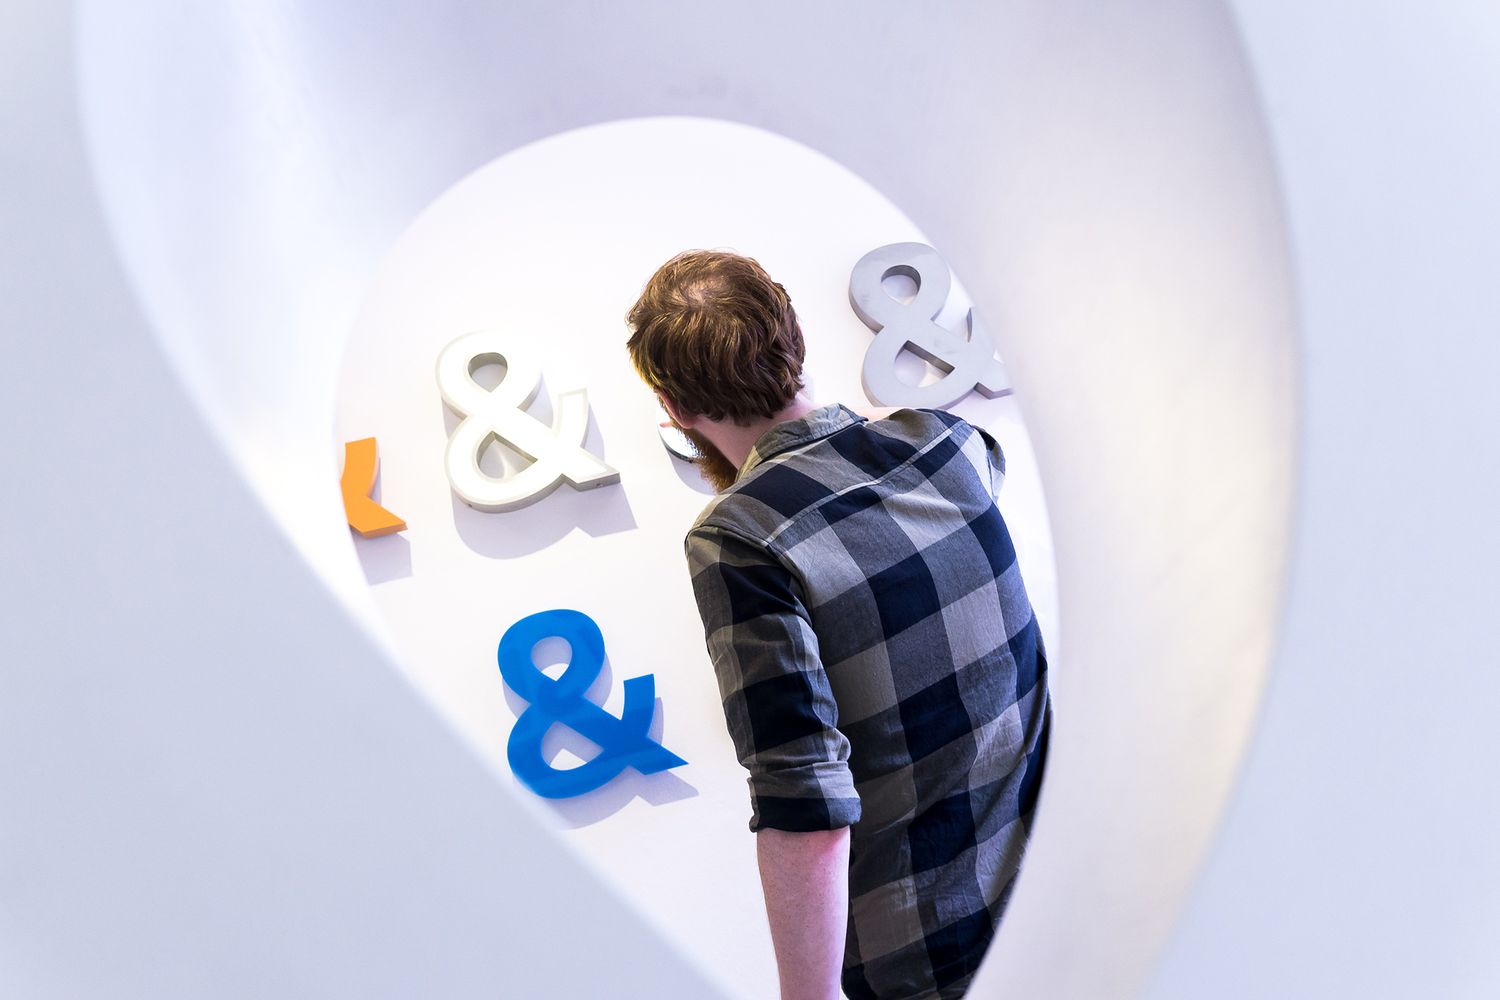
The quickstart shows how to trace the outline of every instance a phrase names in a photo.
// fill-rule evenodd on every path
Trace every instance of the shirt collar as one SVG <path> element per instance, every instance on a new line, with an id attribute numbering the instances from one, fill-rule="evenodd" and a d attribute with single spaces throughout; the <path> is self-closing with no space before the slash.
<path id="1" fill-rule="evenodd" d="M 757 465 L 779 454 L 811 443 L 866 420 L 840 403 L 833 403 L 811 411 L 800 418 L 784 421 L 774 425 L 759 437 L 738 472 L 738 478 L 742 478 Z"/>

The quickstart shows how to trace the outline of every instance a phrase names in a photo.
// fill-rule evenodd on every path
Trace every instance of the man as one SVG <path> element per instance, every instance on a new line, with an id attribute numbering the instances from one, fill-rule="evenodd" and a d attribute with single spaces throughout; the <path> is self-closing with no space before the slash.
<path id="1" fill-rule="evenodd" d="M 673 420 L 698 447 L 701 472 L 719 491 L 687 533 L 686 554 L 732 741 L 749 777 L 757 855 L 784 1000 L 837 998 L 840 984 L 851 999 L 963 996 L 1004 909 L 1024 850 L 1041 780 L 1051 715 L 1042 642 L 994 496 L 1004 474 L 1004 455 L 989 434 L 944 411 L 901 409 L 871 420 L 837 404 L 817 407 L 802 390 L 803 337 L 788 295 L 754 260 L 725 252 L 687 251 L 660 267 L 629 314 L 631 360 Z"/>

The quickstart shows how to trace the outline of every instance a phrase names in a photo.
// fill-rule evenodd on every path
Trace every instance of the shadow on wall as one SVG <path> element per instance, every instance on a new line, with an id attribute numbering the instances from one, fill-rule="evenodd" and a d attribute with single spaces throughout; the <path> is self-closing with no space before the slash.
<path id="1" fill-rule="evenodd" d="M 567 828 L 588 826 L 610 817 L 638 797 L 655 806 L 696 797 L 699 791 L 671 770 L 646 775 L 632 768 L 627 768 L 603 786 L 586 794 L 564 799 L 537 799 L 550 807 Z M 593 759 L 602 749 L 567 725 L 551 726 L 542 742 L 542 757 L 553 768 L 565 769 L 567 762 L 557 760 L 564 753 L 583 761 Z M 545 673 L 556 673 L 547 667 L 566 665 L 571 655 L 567 642 L 559 637 L 540 642 L 533 652 L 533 660 Z M 603 705 L 614 687 L 611 658 L 606 653 L 598 676 L 583 695 L 587 700 Z M 665 707 L 659 696 L 654 702 L 652 721 L 647 733 L 654 742 L 663 743 Z M 509 709 L 518 718 L 531 705 L 505 685 L 504 694 Z"/>
<path id="2" fill-rule="evenodd" d="M 499 559 L 518 559 L 544 549 L 566 536 L 575 526 L 595 537 L 631 530 L 638 526 L 624 489 L 620 483 L 580 491 L 561 481 L 552 492 L 545 495 L 545 501 L 510 511 L 501 516 L 473 509 L 454 493 L 452 503 L 455 531 L 467 547 L 483 557 Z M 483 467 L 496 459 L 488 452 L 503 455 L 502 467 L 491 466 L 486 470 L 496 475 L 512 474 L 528 463 L 527 459 L 494 442 L 481 462 Z M 584 448 L 607 461 L 602 434 L 591 407 Z M 551 416 L 545 380 L 537 395 L 538 404 L 527 411 L 537 419 L 550 423 Z M 450 436 L 461 419 L 442 406 L 446 429 Z"/>
<path id="3" fill-rule="evenodd" d="M 366 580 L 372 586 L 410 577 L 412 573 L 412 559 L 411 544 L 404 534 L 395 533 L 381 537 L 361 539 L 355 547 Z"/>

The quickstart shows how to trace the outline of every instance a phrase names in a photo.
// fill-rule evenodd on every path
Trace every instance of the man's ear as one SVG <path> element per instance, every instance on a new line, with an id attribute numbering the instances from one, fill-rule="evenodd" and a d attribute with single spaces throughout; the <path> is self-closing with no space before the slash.
<path id="1" fill-rule="evenodd" d="M 698 414 L 689 414 L 680 408 L 666 395 L 658 391 L 657 396 L 663 408 L 671 419 L 681 427 L 692 428 L 698 419 Z"/>

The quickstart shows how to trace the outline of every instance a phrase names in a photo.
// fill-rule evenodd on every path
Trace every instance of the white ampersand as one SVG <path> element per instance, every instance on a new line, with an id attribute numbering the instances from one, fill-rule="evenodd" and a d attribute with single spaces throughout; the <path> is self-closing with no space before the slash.
<path id="1" fill-rule="evenodd" d="M 495 329 L 467 333 L 446 346 L 437 359 L 436 378 L 444 403 L 463 419 L 449 438 L 443 461 L 452 489 L 466 504 L 483 511 L 508 511 L 531 504 L 552 492 L 564 479 L 577 489 L 588 489 L 619 482 L 619 472 L 582 447 L 588 429 L 589 407 L 586 389 L 576 388 L 556 394 L 551 428 L 525 412 L 541 385 L 542 370 L 526 353 L 518 337 Z M 534 460 L 526 468 L 505 477 L 490 476 L 480 468 L 480 455 L 494 437 Z M 499 361 L 505 365 L 504 379 L 491 391 L 474 380 L 474 372 L 482 365 Z"/>
<path id="2" fill-rule="evenodd" d="M 967 319 L 968 337 L 948 330 L 933 321 L 948 300 L 951 286 L 950 267 L 932 247 L 918 243 L 898 243 L 879 247 L 858 260 L 850 275 L 849 302 L 855 312 L 876 334 L 865 355 L 861 376 L 868 398 L 880 405 L 946 408 L 976 388 L 987 397 L 995 397 L 1011 391 L 1005 365 L 995 357 L 994 343 L 969 309 Z M 927 385 L 913 386 L 896 377 L 896 360 L 902 349 L 909 349 L 947 374 Z M 912 279 L 917 285 L 916 297 L 909 303 L 899 302 L 884 290 L 883 279 L 898 274 Z"/>

